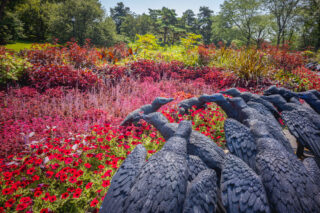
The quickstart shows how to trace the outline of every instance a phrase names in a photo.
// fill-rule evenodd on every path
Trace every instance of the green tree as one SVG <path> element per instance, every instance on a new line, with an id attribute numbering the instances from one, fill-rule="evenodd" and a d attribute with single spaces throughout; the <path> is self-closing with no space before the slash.
<path id="1" fill-rule="evenodd" d="M 276 43 L 278 47 L 282 39 L 283 43 L 284 41 L 284 37 L 288 26 L 290 21 L 298 14 L 299 2 L 300 4 L 301 0 L 264 0 L 264 5 L 275 18 L 277 26 L 276 31 Z"/>
<path id="2" fill-rule="evenodd" d="M 170 9 L 165 7 L 163 7 L 161 11 L 159 11 L 160 18 L 157 20 L 162 31 L 163 37 L 163 43 L 165 44 L 168 42 L 167 39 L 171 30 L 172 33 L 175 29 L 175 25 L 177 24 L 177 15 L 174 9 Z"/>
<path id="3" fill-rule="evenodd" d="M 188 32 L 196 33 L 197 31 L 197 20 L 195 15 L 193 11 L 189 9 L 184 12 L 180 20 L 184 28 Z"/>
<path id="4" fill-rule="evenodd" d="M 226 0 L 221 7 L 221 11 L 220 13 L 223 17 L 225 19 L 232 25 L 236 26 L 239 30 L 243 36 L 247 46 L 249 46 L 251 42 L 254 32 L 255 34 L 255 29 L 259 20 L 257 17 L 259 14 L 261 3 L 259 0 Z"/>
<path id="5" fill-rule="evenodd" d="M 13 10 L 15 6 L 19 4 L 24 2 L 24 0 L 1 0 L 0 5 L 0 22 L 3 19 L 6 13 L 4 12 L 8 11 L 6 12 L 10 11 L 8 12 L 14 12 Z"/>
<path id="6" fill-rule="evenodd" d="M 239 36 L 241 33 L 238 28 L 232 25 L 224 18 L 222 14 L 218 14 L 220 15 L 213 16 L 212 33 L 212 41 L 216 44 L 217 44 L 222 41 L 222 42 L 228 46 L 232 43 L 233 40 L 239 40 L 240 38 L 240 36 Z"/>
<path id="7" fill-rule="evenodd" d="M 118 42 L 116 31 L 116 26 L 114 22 L 111 17 L 107 17 L 102 20 L 103 21 L 98 22 L 94 22 L 92 26 L 89 28 L 87 36 L 91 41 L 94 44 L 98 46 L 106 46 L 108 47 L 113 45 Z"/>
<path id="8" fill-rule="evenodd" d="M 271 16 L 267 14 L 268 15 L 258 15 L 254 17 L 253 31 L 252 35 L 252 39 L 255 41 L 257 48 L 261 48 L 260 47 L 263 41 L 267 39 L 271 39 L 270 37 L 272 29 L 273 21 Z"/>
<path id="9" fill-rule="evenodd" d="M 147 32 L 151 32 L 151 26 L 152 22 L 150 17 L 149 16 L 145 14 L 139 15 L 132 15 L 130 14 L 126 16 L 122 24 L 120 30 L 121 34 L 127 37 L 132 41 L 136 38 L 136 34 L 140 34 L 143 35 L 149 33 Z"/>
<path id="10" fill-rule="evenodd" d="M 16 12 L 19 18 L 22 22 L 23 23 L 24 33 L 26 37 L 26 39 L 31 40 L 43 41 L 47 38 L 49 18 L 50 8 L 52 4 L 52 3 L 48 2 L 44 0 L 26 0 L 24 3 L 20 4 L 16 7 Z"/>
<path id="11" fill-rule="evenodd" d="M 0 21 L 0 44 L 5 44 L 11 41 L 14 41 L 20 39 L 24 37 L 23 32 L 23 23 L 17 18 L 16 14 L 13 13 L 9 11 L 6 11 L 3 17 Z"/>
<path id="12" fill-rule="evenodd" d="M 10 41 L 11 41 L 23 38 L 23 23 L 19 20 L 15 11 L 16 6 L 23 2 L 25 0 L 1 0 L 0 3 L 0 44 L 4 44 Z"/>
<path id="13" fill-rule="evenodd" d="M 316 51 L 320 49 L 320 0 L 305 0 L 302 10 L 301 10 L 299 15 L 300 17 L 300 21 L 302 25 L 301 44 L 300 46 L 304 48 L 312 46 L 314 46 L 314 47 Z"/>
<path id="14" fill-rule="evenodd" d="M 59 41 L 63 43 L 71 40 L 72 37 L 82 45 L 85 41 L 86 38 L 92 38 L 92 35 L 97 35 L 97 33 L 100 33 L 99 38 L 104 38 L 102 37 L 113 39 L 109 41 L 112 43 L 115 41 L 113 30 L 113 25 L 110 19 L 105 19 L 104 12 L 99 1 L 97 0 L 66 0 L 68 1 L 53 5 L 51 14 L 50 19 L 49 27 L 51 36 L 59 39 Z M 92 39 L 100 44 L 102 42 L 96 39 Z M 93 30 L 97 30 L 97 32 L 93 34 Z"/>
<path id="15" fill-rule="evenodd" d="M 209 44 L 211 43 L 212 31 L 212 19 L 213 11 L 211 10 L 207 7 L 203 6 L 204 7 L 200 7 L 198 15 L 198 24 L 199 32 L 202 36 L 205 44 Z"/>
<path id="16" fill-rule="evenodd" d="M 110 12 L 111 16 L 114 21 L 116 25 L 116 29 L 118 34 L 120 34 L 120 28 L 122 23 L 127 16 L 128 15 L 131 13 L 129 7 L 125 7 L 123 3 L 124 2 L 119 2 L 118 1 L 117 6 L 113 7 L 115 8 L 110 8 Z"/>

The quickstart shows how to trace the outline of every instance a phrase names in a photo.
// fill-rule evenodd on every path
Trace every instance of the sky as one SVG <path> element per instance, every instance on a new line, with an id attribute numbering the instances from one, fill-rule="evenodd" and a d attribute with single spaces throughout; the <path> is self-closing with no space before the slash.
<path id="1" fill-rule="evenodd" d="M 171 9 L 175 9 L 176 12 L 178 16 L 181 16 L 183 12 L 187 10 L 187 9 L 191 9 L 197 14 L 199 10 L 200 6 L 208 6 L 212 11 L 213 9 L 215 15 L 219 12 L 220 4 L 222 4 L 224 0 L 121 0 L 100 0 L 108 15 L 110 15 L 110 7 L 114 7 L 116 6 L 118 2 L 123 2 L 125 6 L 130 8 L 131 11 L 137 14 L 147 13 L 148 15 L 148 8 L 153 9 L 161 9 L 162 7 L 166 7 Z"/>

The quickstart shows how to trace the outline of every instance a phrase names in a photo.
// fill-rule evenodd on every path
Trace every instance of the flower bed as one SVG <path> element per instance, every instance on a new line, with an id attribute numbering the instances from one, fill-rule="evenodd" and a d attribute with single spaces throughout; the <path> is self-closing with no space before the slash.
<path id="1" fill-rule="evenodd" d="M 74 135 L 68 138 L 55 137 L 49 136 L 43 141 L 33 141 L 27 144 L 27 148 L 20 153 L 7 156 L 7 160 L 0 159 L 0 178 L 1 188 L 0 211 L 51 212 L 79 212 L 83 210 L 93 212 L 98 210 L 97 208 L 102 201 L 110 184 L 111 179 L 119 165 L 134 148 L 138 144 L 142 144 L 148 149 L 148 157 L 159 150 L 163 145 L 165 141 L 157 131 L 157 130 L 143 121 L 141 127 L 135 127 L 121 128 L 108 124 L 103 126 L 97 125 L 93 126 L 89 135 Z M 202 109 L 193 109 L 191 115 L 178 117 L 176 109 L 165 109 L 161 112 L 167 117 L 170 122 L 179 122 L 184 119 L 188 119 L 192 121 L 194 129 L 209 137 L 219 145 L 224 147 L 225 143 L 223 128 L 223 123 L 226 117 L 215 104 L 210 104 L 206 110 Z"/>

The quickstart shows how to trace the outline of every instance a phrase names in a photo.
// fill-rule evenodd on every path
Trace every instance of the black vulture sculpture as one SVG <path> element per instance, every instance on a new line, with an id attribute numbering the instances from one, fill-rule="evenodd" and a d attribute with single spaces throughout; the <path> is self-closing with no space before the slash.
<path id="1" fill-rule="evenodd" d="M 178 213 L 182 212 L 186 193 L 188 180 L 187 157 L 187 141 L 188 141 L 192 130 L 190 121 L 182 121 L 179 126 L 173 137 L 172 137 L 167 141 L 162 149 L 153 155 L 143 167 L 137 177 L 126 200 L 124 207 L 125 211 L 130 213 L 137 212 L 168 212 Z"/>
<path id="2" fill-rule="evenodd" d="M 299 96 L 304 94 L 306 93 L 310 93 L 314 94 L 320 101 L 320 92 L 318 90 L 312 89 L 314 90 L 309 90 L 305 92 L 302 92 L 298 93 Z"/>
<path id="3" fill-rule="evenodd" d="M 256 110 L 248 106 L 242 98 L 238 97 L 230 99 L 224 101 L 228 101 L 233 110 L 236 115 L 236 119 L 247 126 L 249 126 L 248 123 L 251 120 L 258 120 L 264 122 L 269 130 L 269 132 L 273 138 L 282 143 L 287 150 L 289 152 L 293 153 L 293 150 L 288 140 L 283 133 L 280 124 L 275 120 L 269 118 L 261 114 Z M 221 108 L 224 109 L 224 107 Z"/>
<path id="4" fill-rule="evenodd" d="M 305 159 L 304 158 L 303 163 L 304 165 L 307 170 L 312 178 L 313 178 L 314 182 L 320 187 L 320 173 L 319 162 L 317 164 L 317 162 L 315 158 L 309 157 Z M 319 158 L 318 160 L 319 161 Z"/>
<path id="5" fill-rule="evenodd" d="M 194 155 L 199 157 L 209 168 L 213 169 L 220 175 L 222 165 L 225 155 L 224 151 L 219 147 L 209 138 L 199 132 L 193 130 L 190 137 L 190 141 L 187 146 L 187 150 L 189 155 Z M 166 139 L 171 137 L 174 133 L 178 125 L 174 123 L 169 123 L 163 114 L 159 112 L 155 112 L 145 116 L 142 118 L 154 126 Z"/>
<path id="6" fill-rule="evenodd" d="M 291 99 L 290 97 L 289 103 L 292 103 L 298 105 L 302 105 L 302 104 L 297 97 L 292 97 Z"/>
<path id="7" fill-rule="evenodd" d="M 318 98 L 316 94 L 320 92 L 315 91 L 317 92 L 314 93 L 309 91 L 307 92 L 306 92 L 298 94 L 298 97 L 306 101 L 316 112 L 320 114 L 320 101 L 319 96 Z"/>
<path id="8" fill-rule="evenodd" d="M 220 106 L 225 113 L 226 113 L 229 118 L 232 118 L 238 120 L 239 113 L 233 108 L 229 102 L 229 98 L 225 98 L 221 93 L 216 93 L 211 95 L 210 96 L 210 102 L 214 102 L 219 106 Z"/>
<path id="9" fill-rule="evenodd" d="M 303 147 L 306 147 L 312 151 L 314 155 L 320 158 L 320 129 L 319 129 L 308 119 L 298 114 L 297 111 L 283 111 L 282 113 L 282 117 L 284 121 L 288 127 L 291 133 L 292 134 L 296 137 L 298 141 L 301 145 L 298 150 L 297 153 L 298 157 L 301 157 L 303 153 Z"/>
<path id="10" fill-rule="evenodd" d="M 137 122 L 141 119 L 142 114 L 144 114 L 146 115 L 156 111 L 162 106 L 172 101 L 174 99 L 172 98 L 168 98 L 158 97 L 151 103 L 153 104 L 148 104 L 143 106 L 138 109 L 137 109 L 132 112 L 121 122 L 120 126 L 125 126 L 130 125 Z"/>
<path id="11" fill-rule="evenodd" d="M 300 98 L 306 101 L 316 112 L 320 114 L 320 92 L 315 90 L 311 90 L 309 91 L 296 93 L 289 90 L 285 88 L 278 88 L 274 86 L 272 86 L 265 90 L 264 93 L 266 95 L 273 95 L 278 94 L 285 98 L 288 102 L 293 97 L 295 97 Z"/>
<path id="12" fill-rule="evenodd" d="M 264 105 L 257 102 L 250 101 L 246 103 L 248 104 L 247 105 L 252 108 L 258 111 L 260 114 L 269 118 L 272 119 L 272 122 L 278 122 L 274 116 L 274 114 L 266 107 Z M 278 113 L 279 117 L 278 115 L 277 118 L 280 118 L 280 114 Z"/>
<path id="13" fill-rule="evenodd" d="M 274 85 L 272 86 L 271 86 L 263 92 L 264 96 L 266 96 L 278 94 L 280 95 L 288 101 L 293 97 L 299 97 L 296 94 L 288 89 L 281 87 L 279 88 Z"/>
<path id="14" fill-rule="evenodd" d="M 217 176 L 214 170 L 208 169 L 200 172 L 198 176 L 188 185 L 186 198 L 184 204 L 183 213 L 196 213 L 194 212 L 203 213 L 209 213 L 216 212 L 217 206 L 218 194 Z"/>
<path id="15" fill-rule="evenodd" d="M 188 155 L 187 157 L 188 175 L 188 181 L 190 182 L 195 179 L 196 176 L 198 176 L 198 174 L 204 170 L 208 169 L 208 168 L 204 162 L 197 156 L 192 155 Z"/>
<path id="16" fill-rule="evenodd" d="M 274 104 L 282 113 L 281 115 L 285 123 L 288 127 L 291 134 L 297 138 L 298 142 L 298 148 L 297 153 L 298 157 L 303 157 L 304 147 L 306 147 L 312 151 L 317 157 L 320 157 L 320 116 L 315 112 L 311 109 L 298 104 L 292 103 L 288 103 L 279 95 L 271 95 L 264 98 Z"/>
<path id="17" fill-rule="evenodd" d="M 139 144 L 126 159 L 122 164 L 113 177 L 112 181 L 107 194 L 101 206 L 100 211 L 102 213 L 118 213 L 125 212 L 124 203 L 128 195 L 136 177 L 139 173 L 142 167 L 146 161 L 147 152 L 145 148 L 140 144 Z"/>
<path id="18" fill-rule="evenodd" d="M 275 142 L 272 146 L 272 141 L 265 139 L 260 139 L 257 141 L 259 153 L 256 158 L 258 174 L 261 176 L 268 198 L 272 212 L 320 212 L 320 197 L 319 188 L 314 183 L 310 175 L 300 161 L 291 159 L 287 156 L 292 156 L 283 151 L 283 147 L 279 149 L 280 144 Z"/>
<path id="19" fill-rule="evenodd" d="M 308 118 L 311 122 L 313 122 L 319 129 L 320 127 L 320 115 L 314 111 L 314 110 L 309 107 L 303 106 L 303 105 L 292 102 L 286 102 L 286 101 L 282 96 L 278 95 L 271 95 L 269 96 L 262 96 L 262 98 L 270 102 L 276 106 L 280 112 L 287 111 L 291 111 L 295 110 L 297 111 L 296 113 Z"/>
<path id="20" fill-rule="evenodd" d="M 278 118 L 280 117 L 279 113 L 275 107 L 269 102 L 259 96 L 259 95 L 246 92 L 241 93 L 238 89 L 234 88 L 232 88 L 225 91 L 223 91 L 220 93 L 229 95 L 233 97 L 241 97 L 247 104 L 250 100 L 250 102 L 253 102 L 261 104 L 265 107 L 266 107 L 269 112 L 273 114 L 276 118 Z M 261 113 L 261 112 L 265 112 L 266 110 L 261 111 L 257 110 Z M 248 104 L 249 106 L 251 105 L 249 104 Z M 257 108 L 253 107 L 254 108 L 256 109 Z"/>
<path id="21" fill-rule="evenodd" d="M 210 96 L 205 94 L 199 97 L 195 97 L 181 101 L 182 102 L 178 103 L 179 110 L 179 114 L 183 115 L 189 113 L 189 110 L 194 106 L 196 106 L 197 109 L 201 108 L 205 108 L 206 107 L 206 103 L 210 102 L 209 97 L 210 99 Z"/>
<path id="22" fill-rule="evenodd" d="M 255 166 L 256 159 L 255 159 L 257 152 L 255 141 L 255 140 L 250 131 L 250 129 L 239 122 L 233 119 L 227 119 L 224 124 L 224 129 L 226 137 L 226 144 L 230 152 L 231 153 L 235 155 L 241 159 L 246 163 L 254 170 L 256 169 Z"/>
<path id="23" fill-rule="evenodd" d="M 226 158 L 222 172 L 221 181 L 222 201 L 227 211 L 231 213 L 250 212 L 264 212 L 269 213 L 270 210 L 267 198 L 266 193 L 261 180 L 259 176 L 245 163 L 242 160 L 231 154 L 228 154 Z"/>
<path id="24" fill-rule="evenodd" d="M 154 112 L 159 108 L 148 105 L 147 110 L 138 109 L 137 114 L 132 116 L 125 125 L 143 119 L 154 126 L 163 136 L 167 141 L 161 150 L 156 153 L 146 162 L 146 150 L 142 145 L 138 145 L 127 158 L 113 177 L 109 190 L 100 208 L 100 212 L 136 213 L 141 212 L 177 213 L 202 212 L 206 213 L 219 212 L 288 212 L 292 213 L 301 212 L 320 212 L 320 145 L 320 116 L 314 109 L 300 103 L 299 99 L 304 93 L 294 93 L 285 89 L 271 87 L 266 92 L 270 96 L 259 96 L 248 93 L 239 93 L 234 89 L 226 91 L 235 98 L 226 98 L 221 94 L 205 95 L 201 98 L 189 100 L 190 105 L 180 105 L 184 114 L 194 105 L 204 107 L 206 102 L 215 102 L 225 111 L 229 118 L 225 121 L 224 128 L 226 136 L 226 145 L 230 152 L 228 155 L 209 138 L 193 129 L 190 121 L 183 121 L 179 124 L 169 122 L 161 112 Z M 301 160 L 295 155 L 289 142 L 282 132 L 282 128 L 274 116 L 276 111 L 281 112 L 281 116 L 291 132 L 298 140 L 302 147 L 308 147 L 315 156 Z M 309 93 L 318 98 L 314 91 Z M 161 103 L 172 101 L 168 100 Z"/>
<path id="25" fill-rule="evenodd" d="M 282 96 L 288 101 L 291 97 L 295 97 L 304 99 L 303 97 L 311 94 L 315 96 L 316 98 L 316 99 L 320 100 L 320 92 L 316 90 L 315 89 L 302 92 L 294 92 L 282 87 L 278 88 L 277 87 L 273 85 L 274 86 L 270 86 L 267 90 L 264 91 L 264 95 L 269 96 L 267 95 L 271 95 L 278 94 Z"/>

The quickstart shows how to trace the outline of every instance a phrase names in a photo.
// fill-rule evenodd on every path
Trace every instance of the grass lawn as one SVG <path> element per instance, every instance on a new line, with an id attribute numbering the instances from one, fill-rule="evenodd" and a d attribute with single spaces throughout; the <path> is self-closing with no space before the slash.
<path id="1" fill-rule="evenodd" d="M 18 41 L 18 42 L 11 44 L 9 44 L 5 45 L 6 48 L 11 49 L 17 52 L 19 52 L 21 50 L 26 49 L 30 49 L 33 43 L 32 42 Z"/>

